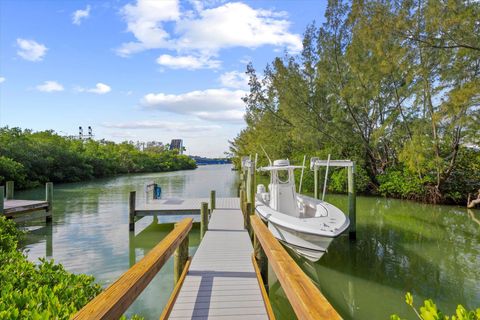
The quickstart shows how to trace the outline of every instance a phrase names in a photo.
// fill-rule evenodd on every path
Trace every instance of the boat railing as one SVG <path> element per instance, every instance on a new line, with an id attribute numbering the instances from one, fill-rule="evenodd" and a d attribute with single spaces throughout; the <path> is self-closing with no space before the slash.
<path id="1" fill-rule="evenodd" d="M 174 229 L 141 260 L 128 270 L 116 281 L 86 305 L 74 315 L 72 319 L 117 319 L 121 317 L 129 307 L 147 286 L 172 255 L 175 251 L 174 268 L 174 276 L 176 284 L 175 290 L 180 287 L 187 272 L 190 264 L 188 254 L 188 236 L 193 224 L 193 218 L 187 218 L 176 224 Z"/>
<path id="2" fill-rule="evenodd" d="M 306 274 L 302 270 L 273 235 L 259 217 L 252 215 L 250 220 L 254 238 L 255 255 L 259 264 L 265 265 L 266 261 L 262 261 L 262 256 L 266 258 L 282 287 L 298 319 L 342 319 L 338 313 Z"/>

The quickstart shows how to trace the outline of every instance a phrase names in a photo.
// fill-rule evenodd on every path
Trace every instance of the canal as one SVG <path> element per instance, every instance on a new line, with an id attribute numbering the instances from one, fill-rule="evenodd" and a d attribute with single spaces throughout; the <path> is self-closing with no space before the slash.
<path id="1" fill-rule="evenodd" d="M 436 206 L 376 197 L 357 197 L 357 242 L 351 243 L 347 237 L 337 237 L 320 261 L 313 263 L 291 253 L 293 257 L 345 319 L 388 319 L 392 313 L 397 313 L 403 318 L 411 319 L 415 316 L 404 303 L 405 291 L 412 291 L 417 305 L 426 298 L 433 298 L 442 310 L 452 314 L 457 304 L 472 308 L 480 306 L 480 212 L 453 206 Z M 210 190 L 215 189 L 219 197 L 236 196 L 238 177 L 229 165 L 211 165 L 188 171 L 129 175 L 86 182 L 55 185 L 53 224 L 47 228 L 43 222 L 32 222 L 23 225 L 30 230 L 23 244 L 30 260 L 35 261 L 42 257 L 52 258 L 72 272 L 93 274 L 101 285 L 108 286 L 133 264 L 140 259 L 172 229 L 171 218 L 144 218 L 137 222 L 135 235 L 128 232 L 128 191 L 137 190 L 137 202 L 148 201 L 144 189 L 146 183 L 153 180 L 162 186 L 162 197 L 208 197 Z M 173 261 L 170 260 L 130 308 L 127 315 L 138 314 L 148 319 L 157 319 L 166 303 L 173 288 Z M 278 319 L 290 319 L 295 316 L 272 272 L 269 273 L 270 297 Z M 17 198 L 42 199 L 45 191 L 40 188 L 15 193 Z M 346 211 L 346 196 L 330 195 L 326 200 Z M 194 253 L 199 242 L 199 229 L 194 226 L 190 239 L 190 254 Z"/>

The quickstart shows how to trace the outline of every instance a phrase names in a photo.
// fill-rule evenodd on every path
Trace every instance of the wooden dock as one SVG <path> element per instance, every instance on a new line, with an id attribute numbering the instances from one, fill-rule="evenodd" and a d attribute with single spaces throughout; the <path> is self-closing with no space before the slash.
<path id="1" fill-rule="evenodd" d="M 191 198 L 187 199 L 175 198 L 152 200 L 145 204 L 135 209 L 135 216 L 139 217 L 155 215 L 173 215 L 196 214 L 200 214 L 201 202 L 210 202 L 210 198 Z M 240 206 L 239 198 L 227 197 L 229 198 L 216 198 L 216 208 L 231 209 L 239 208 Z"/>
<path id="2" fill-rule="evenodd" d="M 146 216 L 172 216 L 195 215 L 200 215 L 201 211 L 202 203 L 209 203 L 210 209 L 212 212 L 214 208 L 226 209 L 238 209 L 240 206 L 240 202 L 239 198 L 232 197 L 216 198 L 215 191 L 211 191 L 210 198 L 187 198 L 189 199 L 176 198 L 154 199 L 142 204 L 137 207 L 136 198 L 136 191 L 130 192 L 129 207 L 129 231 L 135 231 L 135 222 L 139 219 Z"/>
<path id="3" fill-rule="evenodd" d="M 8 181 L 6 185 L 6 191 L 4 186 L 0 186 L 0 214 L 9 219 L 12 219 L 16 222 L 21 222 L 34 219 L 45 218 L 49 223 L 52 219 L 53 183 L 46 183 L 46 196 L 44 201 L 32 200 L 27 200 L 13 199 L 14 193 L 13 181 Z M 6 198 L 2 197 L 6 192 Z"/>
<path id="4" fill-rule="evenodd" d="M 253 248 L 248 233 L 244 227 L 244 219 L 240 209 L 215 209 L 208 224 L 208 230 L 194 256 L 183 284 L 168 319 L 268 319 L 267 309 L 265 305 L 252 261 Z"/>
<path id="5" fill-rule="evenodd" d="M 183 210 L 194 210 L 201 214 L 200 244 L 193 258 L 189 256 L 189 235 L 193 222 L 193 218 L 186 218 L 176 224 L 174 229 L 141 260 L 135 264 L 114 283 L 75 314 L 73 319 L 118 319 L 136 299 L 172 255 L 174 260 L 174 289 L 159 319 L 195 319 L 199 320 L 214 319 L 275 319 L 269 300 L 265 284 L 268 280 L 268 265 L 270 265 L 282 287 L 298 319 L 342 319 L 315 285 L 288 254 L 261 219 L 255 216 L 252 203 L 247 201 L 246 195 L 254 184 L 249 184 L 248 191 L 241 187 L 240 200 L 236 198 L 215 199 L 215 191 L 210 194 L 210 211 L 206 199 L 178 200 L 174 203 L 171 199 L 155 202 L 153 206 L 143 208 L 144 212 L 152 214 L 177 214 Z M 130 217 L 137 211 L 135 207 L 135 192 L 130 192 Z"/>

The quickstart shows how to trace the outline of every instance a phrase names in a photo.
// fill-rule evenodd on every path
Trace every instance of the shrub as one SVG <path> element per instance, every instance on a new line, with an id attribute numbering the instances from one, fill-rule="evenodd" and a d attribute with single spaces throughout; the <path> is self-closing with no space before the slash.
<path id="1" fill-rule="evenodd" d="M 462 305 L 458 305 L 455 314 L 450 317 L 443 314 L 437 307 L 433 301 L 429 299 L 424 301 L 424 305 L 417 310 L 413 303 L 413 296 L 408 291 L 405 297 L 406 303 L 411 307 L 418 318 L 422 320 L 480 320 L 480 307 L 475 310 L 467 311 Z M 390 317 L 391 320 L 401 320 L 401 318 L 395 314 Z"/>
<path id="2" fill-rule="evenodd" d="M 0 281 L 1 285 L 0 292 L 0 319 L 67 319 L 102 291 L 101 287 L 95 283 L 93 277 L 81 274 L 73 274 L 66 271 L 62 265 L 43 259 L 37 265 L 27 260 L 26 256 L 18 250 L 18 240 L 21 234 L 17 229 L 15 223 L 0 216 Z"/>

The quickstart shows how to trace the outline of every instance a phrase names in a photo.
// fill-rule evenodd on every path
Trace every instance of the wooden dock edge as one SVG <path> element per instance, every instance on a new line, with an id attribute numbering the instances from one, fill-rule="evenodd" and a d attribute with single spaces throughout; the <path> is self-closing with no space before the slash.
<path id="1" fill-rule="evenodd" d="M 254 267 L 258 283 L 261 290 L 261 292 L 267 314 L 269 320 L 275 320 L 275 316 L 272 308 L 271 305 L 268 294 L 267 294 L 261 274 L 261 273 L 255 258 L 255 254 L 252 254 L 252 263 Z"/>
<path id="2" fill-rule="evenodd" d="M 128 270 L 109 287 L 92 300 L 73 316 L 72 319 L 119 319 L 133 302 L 147 286 L 168 260 L 176 249 L 188 235 L 192 227 L 193 222 L 193 218 L 185 218 L 181 222 L 177 223 L 175 228 L 158 244 L 141 260 Z"/>
<path id="3" fill-rule="evenodd" d="M 268 259 L 269 263 L 277 277 L 298 319 L 342 319 L 338 313 L 311 280 L 296 263 L 279 242 L 271 233 L 258 216 L 251 216 L 251 224 L 255 234 L 263 249 Z"/>
<path id="4" fill-rule="evenodd" d="M 164 320 L 168 319 L 170 314 L 173 309 L 175 303 L 179 293 L 181 289 L 187 274 L 193 257 L 189 257 L 186 263 L 181 275 L 172 292 L 167 303 L 162 312 L 159 319 Z"/>

